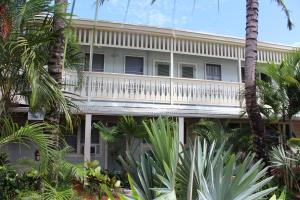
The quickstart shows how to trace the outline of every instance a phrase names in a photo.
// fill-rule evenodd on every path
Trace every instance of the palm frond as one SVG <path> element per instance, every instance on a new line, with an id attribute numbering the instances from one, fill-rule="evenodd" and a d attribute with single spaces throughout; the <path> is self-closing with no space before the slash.
<path id="1" fill-rule="evenodd" d="M 278 6 L 282 8 L 282 10 L 285 14 L 287 19 L 287 26 L 290 31 L 293 27 L 295 25 L 293 24 L 291 19 L 290 12 L 285 4 L 284 0 L 272 0 L 276 2 Z"/>
<path id="2" fill-rule="evenodd" d="M 94 123 L 93 126 L 98 130 L 102 140 L 110 142 L 112 142 L 116 141 L 116 139 L 120 136 L 118 130 L 117 132 L 117 127 L 112 127 L 110 128 L 105 125 L 101 122 L 97 122 L 99 123 Z"/>
<path id="3" fill-rule="evenodd" d="M 2 124 L 1 128 L 2 128 L 0 140 L 0 147 L 8 144 L 14 142 L 20 143 L 28 146 L 32 146 L 29 144 L 33 143 L 37 146 L 41 154 L 41 161 L 44 169 L 46 167 L 47 163 L 52 157 L 55 147 L 55 141 L 52 135 L 46 134 L 44 132 L 50 131 L 53 127 L 50 125 L 43 123 L 37 123 L 31 124 L 27 123 L 23 126 L 20 127 L 18 124 L 13 122 L 11 118 L 3 118 L 1 124 Z"/>
<path id="4" fill-rule="evenodd" d="M 74 192 L 72 188 L 66 188 L 58 189 L 54 187 L 53 188 L 50 184 L 46 183 L 45 186 L 45 190 L 42 195 L 42 196 L 44 200 L 54 200 L 52 199 L 59 200 L 69 200 L 73 198 L 74 196 Z"/>

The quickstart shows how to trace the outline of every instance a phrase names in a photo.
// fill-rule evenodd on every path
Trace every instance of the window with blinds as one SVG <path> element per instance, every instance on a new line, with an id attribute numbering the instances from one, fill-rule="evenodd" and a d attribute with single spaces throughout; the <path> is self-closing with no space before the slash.
<path id="1" fill-rule="evenodd" d="M 99 72 L 104 72 L 104 55 L 102 54 L 93 54 L 93 58 L 92 71 Z M 85 60 L 85 71 L 89 71 L 89 66 L 90 54 L 88 53 L 86 53 Z"/>
<path id="2" fill-rule="evenodd" d="M 143 73 L 144 60 L 143 57 L 136 57 L 130 56 L 126 56 L 125 59 L 125 73 L 128 74 L 135 74 L 142 75 Z"/>
<path id="3" fill-rule="evenodd" d="M 169 63 L 156 63 L 156 75 L 159 76 L 170 76 L 170 67 Z"/>
<path id="4" fill-rule="evenodd" d="M 220 81 L 222 80 L 221 77 L 221 65 L 211 64 L 207 64 L 206 67 L 206 79 L 209 80 L 216 80 Z"/>
<path id="5" fill-rule="evenodd" d="M 181 64 L 181 77 L 184 78 L 195 78 L 194 73 L 194 66 L 192 65 L 187 65 L 183 64 L 182 66 Z"/>

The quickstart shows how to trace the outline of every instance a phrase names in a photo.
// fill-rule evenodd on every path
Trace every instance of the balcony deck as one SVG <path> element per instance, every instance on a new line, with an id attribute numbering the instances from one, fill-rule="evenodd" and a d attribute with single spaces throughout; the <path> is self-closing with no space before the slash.
<path id="1" fill-rule="evenodd" d="M 78 77 L 76 72 L 64 72 L 64 82 L 65 84 L 63 90 L 71 94 L 74 99 L 85 101 L 101 101 L 123 103 L 144 103 L 168 105 L 192 105 L 196 106 L 203 105 L 229 107 L 241 107 L 243 99 L 241 95 L 245 84 L 233 82 L 215 81 L 196 79 L 176 78 L 153 76 L 109 73 L 97 72 L 84 72 L 80 86 L 78 86 Z"/>

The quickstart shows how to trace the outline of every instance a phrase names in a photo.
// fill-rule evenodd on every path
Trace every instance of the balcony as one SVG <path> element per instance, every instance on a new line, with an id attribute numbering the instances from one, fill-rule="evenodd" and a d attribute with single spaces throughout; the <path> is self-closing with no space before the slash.
<path id="1" fill-rule="evenodd" d="M 109 73 L 97 72 L 84 72 L 82 78 L 81 84 L 78 87 L 78 77 L 76 72 L 65 72 L 64 75 L 63 80 L 65 84 L 63 90 L 71 94 L 74 99 L 85 101 L 96 101 L 119 102 L 146 103 L 181 105 L 203 105 L 228 106 L 241 107 L 243 98 L 240 96 L 245 85 L 241 83 L 204 80 L 196 79 L 176 78 L 153 76 Z"/>

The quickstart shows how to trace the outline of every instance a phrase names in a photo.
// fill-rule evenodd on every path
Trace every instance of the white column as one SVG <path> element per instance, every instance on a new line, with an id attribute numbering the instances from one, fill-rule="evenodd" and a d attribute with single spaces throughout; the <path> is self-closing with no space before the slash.
<path id="1" fill-rule="evenodd" d="M 238 70 L 239 82 L 242 83 L 242 74 L 241 70 L 242 66 L 241 62 L 241 58 L 239 58 L 238 61 Z"/>
<path id="2" fill-rule="evenodd" d="M 174 41 L 172 37 L 171 41 L 171 45 L 170 60 L 170 104 L 173 104 L 173 92 L 174 94 L 173 87 L 174 87 L 173 84 L 173 80 L 172 80 L 174 76 L 174 51 L 173 53 Z"/>
<path id="3" fill-rule="evenodd" d="M 184 145 L 184 117 L 178 117 L 178 121 L 179 127 L 178 126 L 179 130 L 179 143 Z M 180 151 L 182 150 L 181 146 L 180 144 Z"/>
<path id="4" fill-rule="evenodd" d="M 239 56 L 238 61 L 238 74 L 240 86 L 240 91 L 244 90 L 244 88 L 242 88 L 242 69 L 241 71 L 242 67 L 242 60 L 241 62 L 242 56 L 241 49 L 239 49 L 238 54 L 238 58 Z M 241 98 L 240 101 L 240 107 L 244 106 L 243 105 L 244 98 Z"/>
<path id="5" fill-rule="evenodd" d="M 81 119 L 78 125 L 77 134 L 77 145 L 76 149 L 77 147 L 76 152 L 79 156 L 81 152 L 80 153 L 81 149 Z"/>
<path id="6" fill-rule="evenodd" d="M 91 150 L 91 131 L 92 119 L 92 115 L 90 114 L 86 114 L 85 117 L 85 135 L 84 152 L 84 161 L 87 162 L 85 161 L 89 162 L 91 159 L 90 148 Z"/>
<path id="7" fill-rule="evenodd" d="M 93 57 L 94 41 L 94 32 L 92 29 L 89 33 L 90 43 L 90 48 L 89 55 L 90 53 L 89 60 L 89 72 L 93 71 L 92 70 L 93 62 Z M 88 76 L 88 90 L 87 94 L 88 98 L 88 101 L 90 101 L 90 95 L 91 91 L 92 81 L 90 76 Z"/>

